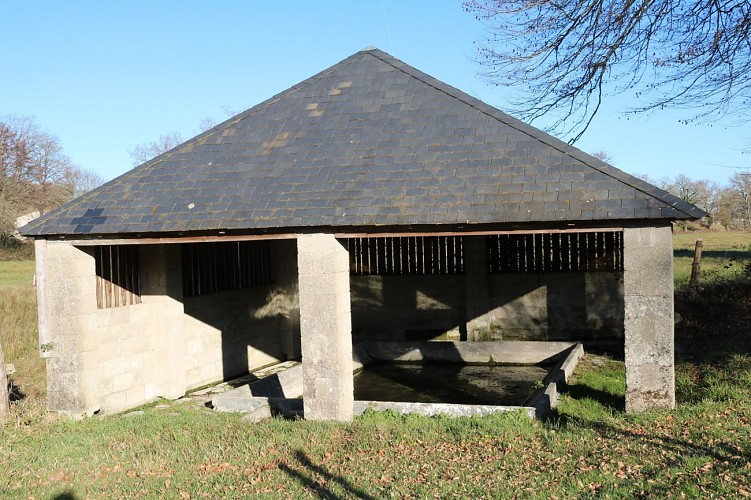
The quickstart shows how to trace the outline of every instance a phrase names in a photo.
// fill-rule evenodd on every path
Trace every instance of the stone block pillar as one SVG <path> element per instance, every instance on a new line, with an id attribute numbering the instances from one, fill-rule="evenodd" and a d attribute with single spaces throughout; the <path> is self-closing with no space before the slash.
<path id="1" fill-rule="evenodd" d="M 653 409 L 670 409 L 675 407 L 674 350 L 673 267 L 672 231 L 670 224 L 656 227 L 624 227 L 624 322 L 626 378 L 626 411 L 635 412 Z"/>
<path id="2" fill-rule="evenodd" d="M 326 420 L 351 421 L 353 414 L 353 377 L 348 251 L 331 234 L 306 234 L 297 236 L 298 250 L 298 268 L 303 384 L 304 416 L 310 420 Z"/>
<path id="3" fill-rule="evenodd" d="M 486 243 L 486 238 L 482 236 L 471 236 L 463 238 L 464 244 L 465 307 L 467 340 L 490 340 L 480 338 L 480 334 L 484 331 L 489 333 L 490 321 L 489 312 L 490 308 L 489 295 L 489 258 Z"/>

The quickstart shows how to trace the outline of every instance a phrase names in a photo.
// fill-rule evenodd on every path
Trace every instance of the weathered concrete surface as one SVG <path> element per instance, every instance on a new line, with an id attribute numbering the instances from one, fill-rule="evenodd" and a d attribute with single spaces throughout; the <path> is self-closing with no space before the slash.
<path id="1" fill-rule="evenodd" d="M 434 338 L 460 340 L 461 334 L 466 317 L 464 308 L 465 296 L 465 279 L 463 275 L 377 275 L 373 276 L 350 276 L 353 338 L 355 342 L 366 340 L 391 341 L 404 341 L 409 339 L 422 340 Z"/>
<path id="2" fill-rule="evenodd" d="M 550 382 L 545 385 L 544 388 L 540 389 L 529 399 L 525 405 L 525 407 L 529 407 L 534 409 L 534 413 L 532 416 L 536 418 L 541 418 L 551 410 L 557 406 L 558 402 L 558 385 L 554 382 Z"/>
<path id="3" fill-rule="evenodd" d="M 40 354 L 47 359 L 48 408 L 59 413 L 78 416 L 96 412 L 115 413 L 161 397 L 173 399 L 183 396 L 187 389 L 219 381 L 280 360 L 300 357 L 296 243 L 292 240 L 270 242 L 270 272 L 275 285 L 215 294 L 185 299 L 182 294 L 181 245 L 141 245 L 138 253 L 142 303 L 119 307 L 96 309 L 96 270 L 93 246 L 77 247 L 65 241 L 36 240 L 36 261 Z"/>
<path id="4" fill-rule="evenodd" d="M 670 409 L 675 407 L 674 350 L 673 270 L 672 230 L 670 224 L 660 227 L 624 227 L 624 311 L 626 383 L 626 412 L 644 411 L 657 408 Z"/>
<path id="5" fill-rule="evenodd" d="M 621 272 L 519 273 L 489 274 L 483 237 L 466 237 L 465 242 L 465 273 L 460 275 L 351 276 L 351 280 L 353 341 L 396 341 L 438 339 L 443 340 L 460 340 L 465 332 L 469 341 L 496 340 L 623 340 L 623 285 Z"/>
<path id="6" fill-rule="evenodd" d="M 258 401 L 265 402 L 270 398 L 293 399 L 303 397 L 303 372 L 302 365 L 296 365 L 249 384 L 243 385 L 214 396 L 212 400 L 212 406 L 219 411 L 252 411 L 258 408 Z"/>
<path id="7" fill-rule="evenodd" d="M 264 405 L 252 411 L 241 417 L 241 421 L 247 422 L 256 423 L 273 416 L 270 405 Z"/>
<path id="8" fill-rule="evenodd" d="M 570 272 L 565 273 L 502 273 L 489 275 L 489 288 L 491 309 L 487 315 L 490 322 L 490 337 L 484 340 L 558 340 L 623 339 L 623 295 L 622 272 Z"/>
<path id="9" fill-rule="evenodd" d="M 543 380 L 544 387 L 535 392 L 526 402 L 524 406 L 533 407 L 535 410 L 535 417 L 540 418 L 557 406 L 558 402 L 559 388 L 559 384 L 566 384 L 579 361 L 584 356 L 584 349 L 582 344 L 578 343 L 567 351 L 566 356 L 557 363 L 557 364 Z"/>
<path id="10" fill-rule="evenodd" d="M 60 413 L 77 417 L 87 413 L 92 413 L 98 409 L 97 402 L 88 394 L 84 393 L 80 358 L 82 329 L 79 309 L 91 309 L 80 299 L 88 290 L 82 278 L 90 273 L 86 269 L 89 257 L 68 244 L 55 242 L 49 243 L 45 240 L 35 240 L 35 251 L 40 353 L 47 358 L 47 400 L 49 408 Z M 91 261 L 91 282 L 94 287 L 93 258 Z"/>
<path id="11" fill-rule="evenodd" d="M 491 351 L 500 344 L 509 344 L 506 348 L 495 350 L 496 356 L 502 353 L 507 356 L 528 355 L 528 359 L 544 360 L 559 357 L 559 361 L 544 380 L 545 387 L 535 392 L 523 406 L 469 405 L 442 403 L 353 401 L 353 415 L 360 415 L 367 409 L 396 411 L 400 413 L 417 413 L 430 416 L 440 414 L 455 416 L 479 415 L 490 413 L 522 410 L 532 417 L 540 417 L 556 406 L 558 399 L 558 383 L 566 383 L 584 352 L 581 344 L 568 343 L 518 342 L 502 342 L 461 343 L 457 346 L 469 360 L 490 359 L 490 354 L 481 355 L 480 351 L 484 348 Z M 270 415 L 303 416 L 303 373 L 301 365 L 296 365 L 255 382 L 232 389 L 213 397 L 212 405 L 217 411 L 250 413 L 249 421 L 257 421 Z M 445 349 L 452 342 L 400 343 L 373 342 L 353 345 L 353 371 L 358 371 L 374 361 L 403 360 L 391 357 L 406 355 L 406 361 L 446 361 Z M 367 352 L 368 345 L 375 351 L 382 347 L 381 357 L 371 357 Z M 420 352 L 419 346 L 423 346 L 426 352 Z"/>
<path id="12" fill-rule="evenodd" d="M 490 312 L 489 257 L 486 237 L 464 237 L 464 249 L 465 307 L 467 340 L 480 340 L 480 332 L 487 332 L 491 327 Z M 484 340 L 492 340 L 488 338 Z"/>
<path id="13" fill-rule="evenodd" d="M 353 351 L 352 355 L 353 361 L 353 373 L 356 373 L 360 371 L 366 366 L 374 361 L 374 360 L 367 352 L 364 346 L 360 343 L 354 343 L 353 346 Z"/>
<path id="14" fill-rule="evenodd" d="M 509 341 L 474 342 L 445 342 L 363 342 L 362 347 L 373 359 L 382 361 L 420 362 L 425 361 L 451 363 L 476 363 L 481 364 L 494 363 L 505 363 L 534 364 L 555 359 L 576 344 L 575 342 L 541 342 Z"/>
<path id="15" fill-rule="evenodd" d="M 298 265 L 300 316 L 304 393 L 304 412 L 307 419 L 348 421 L 352 419 L 353 400 L 351 319 L 349 285 L 349 253 L 331 234 L 298 234 Z"/>
<path id="16" fill-rule="evenodd" d="M 37 260 L 40 334 L 40 350 L 47 359 L 48 407 L 54 411 L 76 417 L 100 411 L 114 413 L 152 400 L 160 396 L 171 398 L 182 396 L 186 388 L 184 373 L 185 352 L 182 334 L 181 264 L 178 246 L 154 245 L 140 248 L 139 255 L 142 303 L 127 306 L 98 309 L 96 302 L 96 271 L 93 247 L 77 247 L 67 242 L 36 240 L 40 256 Z"/>
<path id="17" fill-rule="evenodd" d="M 214 410 L 222 412 L 251 412 L 268 405 L 269 397 L 254 396 L 249 385 L 245 385 L 215 396 L 212 400 L 212 405 Z"/>
<path id="18" fill-rule="evenodd" d="M 354 414 L 358 416 L 363 414 L 366 410 L 383 411 L 389 410 L 402 414 L 414 413 L 426 416 L 445 415 L 457 417 L 466 416 L 483 415 L 523 410 L 530 418 L 534 418 L 536 409 L 528 407 L 504 406 L 478 405 L 463 405 L 443 403 L 416 403 L 394 402 L 368 401 L 355 401 Z"/>
<path id="19" fill-rule="evenodd" d="M 567 355 L 556 365 L 545 380 L 546 384 L 549 381 L 559 383 L 568 383 L 571 376 L 579 361 L 584 356 L 584 349 L 582 344 L 578 343 L 568 351 Z"/>

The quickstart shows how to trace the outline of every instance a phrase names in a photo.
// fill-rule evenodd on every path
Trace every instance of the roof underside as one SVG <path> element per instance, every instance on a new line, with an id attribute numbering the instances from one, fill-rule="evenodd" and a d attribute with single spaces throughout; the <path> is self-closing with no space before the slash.
<path id="1" fill-rule="evenodd" d="M 696 219 L 706 214 L 692 205 L 600 161 L 375 49 L 356 53 L 340 63 L 163 154 L 21 229 L 24 235 L 99 235 L 197 232 L 220 230 L 280 231 L 291 228 L 527 223 L 649 219 Z"/>

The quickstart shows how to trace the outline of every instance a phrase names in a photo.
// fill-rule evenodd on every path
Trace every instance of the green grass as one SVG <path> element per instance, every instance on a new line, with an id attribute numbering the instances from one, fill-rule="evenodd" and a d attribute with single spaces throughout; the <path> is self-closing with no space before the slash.
<path id="1" fill-rule="evenodd" d="M 743 498 L 751 493 L 751 280 L 742 277 L 732 280 L 725 275 L 704 280 L 699 288 L 678 288 L 675 307 L 683 319 L 676 327 L 676 372 L 678 409 L 634 415 L 624 414 L 625 369 L 622 360 L 589 354 L 581 362 L 555 413 L 543 421 L 533 421 L 516 414 L 454 419 L 369 413 L 350 424 L 271 420 L 256 424 L 244 423 L 239 415 L 215 413 L 203 407 L 176 403 L 146 406 L 141 414 L 97 417 L 74 422 L 43 413 L 43 363 L 37 357 L 33 286 L 3 286 L 5 275 L 0 276 L 0 332 L 9 360 L 20 368 L 12 381 L 29 397 L 13 403 L 14 420 L 0 431 L 0 497 L 49 498 L 65 494 L 75 498 L 144 497 L 192 498 L 241 497 L 366 498 L 398 497 L 661 498 Z"/>
<path id="2" fill-rule="evenodd" d="M 350 424 L 271 420 L 249 425 L 233 414 L 216 414 L 207 409 L 175 404 L 163 409 L 148 406 L 142 415 L 118 415 L 75 422 L 63 420 L 41 422 L 0 431 L 0 466 L 6 473 L 0 477 L 0 495 L 48 497 L 66 493 L 80 497 L 241 497 L 261 495 L 291 497 L 504 497 L 561 498 L 603 496 L 630 498 L 637 496 L 656 498 L 690 496 L 737 497 L 747 492 L 751 479 L 751 404 L 731 393 L 719 401 L 709 395 L 695 402 L 683 402 L 677 411 L 625 416 L 618 401 L 623 397 L 623 367 L 620 361 L 588 355 L 583 369 L 562 399 L 558 412 L 546 421 L 533 421 L 517 414 L 455 419 L 369 413 Z M 748 357 L 736 368 L 751 370 Z"/>
<path id="3" fill-rule="evenodd" d="M 6 363 L 15 364 L 16 372 L 12 377 L 12 396 L 24 397 L 17 407 L 18 412 L 34 411 L 42 407 L 46 398 L 45 361 L 39 357 L 37 345 L 38 332 L 37 325 L 36 291 L 30 280 L 23 279 L 23 284 L 18 284 L 18 276 L 26 276 L 26 271 L 15 273 L 0 273 L 0 340 L 2 344 Z M 33 262 L 0 262 L 0 270 L 8 270 L 8 264 L 20 264 L 20 269 L 33 270 Z"/>
<path id="4" fill-rule="evenodd" d="M 714 279 L 725 277 L 734 277 L 742 273 L 745 264 L 751 261 L 751 233 L 731 232 L 676 232 L 673 237 L 674 253 L 674 279 L 676 288 L 681 288 L 687 285 L 690 278 L 696 239 L 700 237 L 703 241 L 703 246 L 701 266 L 701 282 L 709 282 Z"/>
<path id="5" fill-rule="evenodd" d="M 0 261 L 0 289 L 13 287 L 13 288 L 26 286 L 27 287 L 33 284 L 33 279 L 35 271 L 34 266 L 34 261 Z"/>

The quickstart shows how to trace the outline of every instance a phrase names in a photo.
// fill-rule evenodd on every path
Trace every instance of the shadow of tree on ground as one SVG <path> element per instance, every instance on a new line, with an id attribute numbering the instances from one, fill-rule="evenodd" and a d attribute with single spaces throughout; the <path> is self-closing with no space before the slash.
<path id="1" fill-rule="evenodd" d="M 342 477 L 331 473 L 321 466 L 313 463 L 309 458 L 306 453 L 301 450 L 297 450 L 294 455 L 298 462 L 298 467 L 283 463 L 279 465 L 279 469 L 292 478 L 296 480 L 302 485 L 321 497 L 334 499 L 343 497 L 334 493 L 330 487 L 333 482 L 344 490 L 348 496 L 353 496 L 363 499 L 375 499 L 363 491 L 357 488 L 346 479 Z"/>

